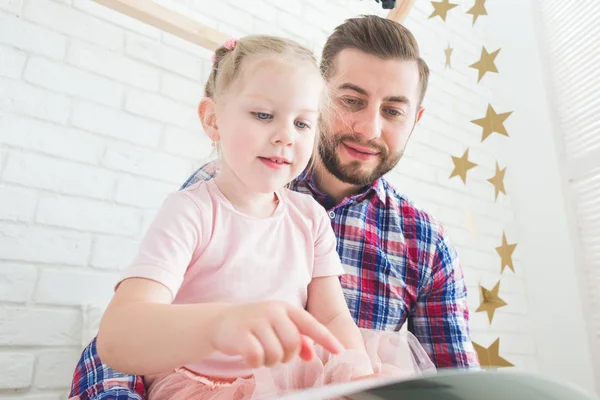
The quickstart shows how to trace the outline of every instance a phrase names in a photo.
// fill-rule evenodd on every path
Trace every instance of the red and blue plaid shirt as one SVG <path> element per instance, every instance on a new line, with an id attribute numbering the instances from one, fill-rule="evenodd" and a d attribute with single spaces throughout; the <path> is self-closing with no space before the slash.
<path id="1" fill-rule="evenodd" d="M 468 324 L 467 292 L 457 254 L 442 226 L 428 214 L 418 209 L 396 190 L 383 178 L 377 180 L 362 193 L 346 198 L 339 204 L 318 189 L 307 170 L 291 184 L 290 189 L 311 195 L 327 210 L 338 241 L 337 249 L 346 272 L 340 279 L 350 311 L 359 327 L 371 329 L 397 331 L 408 319 L 409 329 L 415 335 L 438 368 L 479 368 L 478 358 L 471 343 Z M 102 364 L 95 350 L 95 340 L 84 352 L 75 372 L 71 395 L 79 394 L 82 400 L 93 399 L 140 399 L 145 396 L 141 377 L 119 374 Z M 209 180 L 214 174 L 213 164 L 208 164 L 191 176 L 181 188 L 186 187 L 200 180 Z"/>

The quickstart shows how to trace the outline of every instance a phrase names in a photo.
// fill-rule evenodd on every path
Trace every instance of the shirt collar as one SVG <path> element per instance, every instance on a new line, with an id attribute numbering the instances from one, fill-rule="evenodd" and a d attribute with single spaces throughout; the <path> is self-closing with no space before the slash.
<path id="1" fill-rule="evenodd" d="M 382 178 L 378 178 L 361 192 L 343 199 L 348 200 L 361 201 L 374 193 L 380 201 L 385 204 L 386 200 L 386 189 L 385 180 Z M 330 197 L 323 192 L 318 188 L 314 179 L 314 175 L 311 173 L 310 168 L 306 168 L 295 180 L 296 184 L 303 184 L 316 196 L 318 201 L 323 204 Z"/>

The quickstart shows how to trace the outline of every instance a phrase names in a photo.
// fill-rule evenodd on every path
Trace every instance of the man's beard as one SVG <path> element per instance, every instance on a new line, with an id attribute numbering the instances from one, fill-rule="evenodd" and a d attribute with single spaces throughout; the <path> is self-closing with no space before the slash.
<path id="1" fill-rule="evenodd" d="M 372 142 L 362 143 L 357 135 L 347 134 L 333 137 L 326 134 L 319 142 L 318 149 L 321 160 L 325 168 L 340 181 L 357 186 L 366 186 L 371 184 L 395 167 L 403 155 L 402 151 L 395 154 L 390 154 L 389 150 L 386 146 Z M 376 167 L 369 171 L 362 168 L 362 161 L 355 160 L 343 165 L 338 154 L 338 148 L 343 142 L 352 143 L 373 149 L 379 153 L 377 156 L 381 159 Z"/>

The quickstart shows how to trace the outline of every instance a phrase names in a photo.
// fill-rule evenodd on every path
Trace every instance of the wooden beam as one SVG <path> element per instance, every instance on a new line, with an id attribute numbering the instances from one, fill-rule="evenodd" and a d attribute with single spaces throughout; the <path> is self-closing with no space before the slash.
<path id="1" fill-rule="evenodd" d="M 193 43 L 210 50 L 214 50 L 222 45 L 230 36 L 206 26 L 192 19 L 149 0 L 93 0 L 96 2 L 123 14 L 127 15 L 142 22 L 174 35 L 180 38 Z"/>
<path id="2" fill-rule="evenodd" d="M 397 0 L 397 6 L 389 12 L 387 18 L 399 23 L 402 24 L 405 20 L 414 4 L 415 0 Z"/>

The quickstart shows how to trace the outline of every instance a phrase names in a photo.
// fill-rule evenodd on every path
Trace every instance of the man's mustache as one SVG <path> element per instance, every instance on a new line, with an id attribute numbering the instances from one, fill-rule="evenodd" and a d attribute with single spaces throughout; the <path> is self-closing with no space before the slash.
<path id="1" fill-rule="evenodd" d="M 334 145 L 336 146 L 342 143 L 346 142 L 353 143 L 362 147 L 369 148 L 385 157 L 389 152 L 388 148 L 384 145 L 370 140 L 366 142 L 362 141 L 358 135 L 350 134 L 345 134 L 334 137 Z"/>

